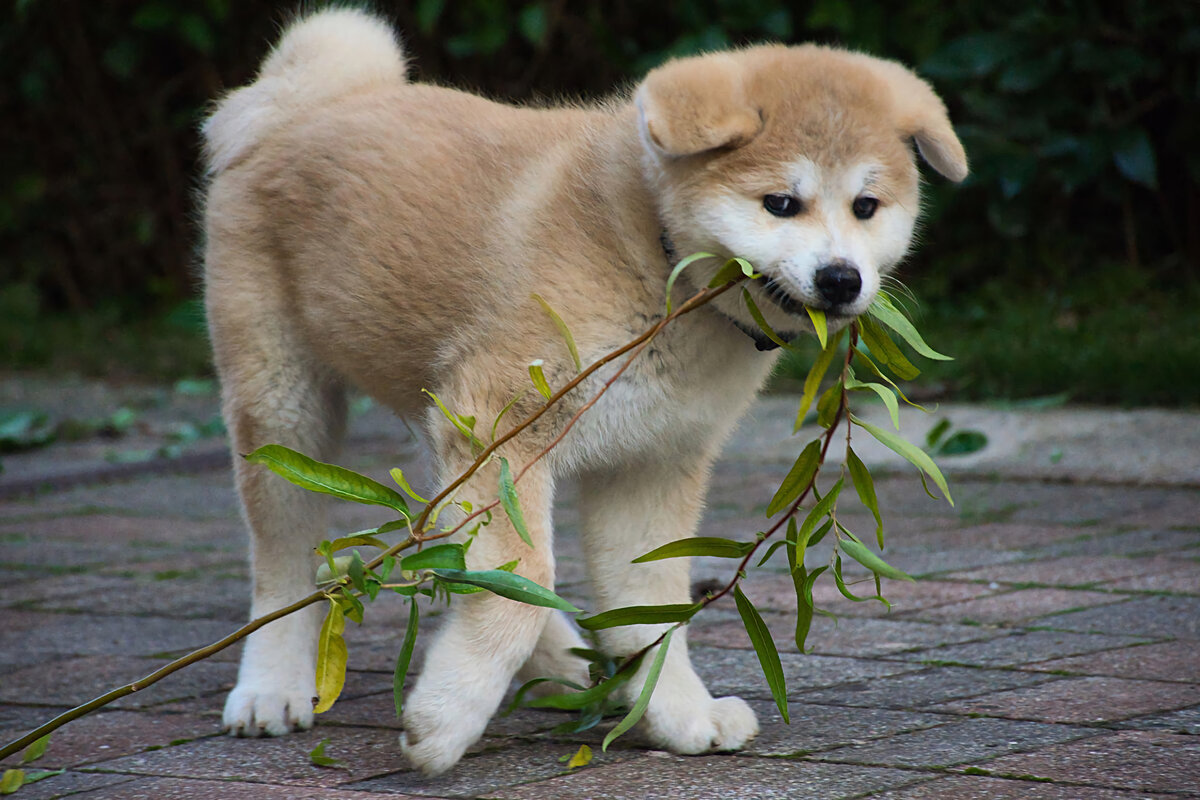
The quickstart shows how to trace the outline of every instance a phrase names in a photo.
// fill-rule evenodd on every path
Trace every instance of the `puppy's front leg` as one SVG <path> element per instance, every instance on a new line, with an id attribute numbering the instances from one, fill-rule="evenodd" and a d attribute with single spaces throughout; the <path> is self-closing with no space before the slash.
<path id="1" fill-rule="evenodd" d="M 707 482 L 707 462 L 682 463 L 663 459 L 583 477 L 580 503 L 584 522 L 584 541 L 599 611 L 627 606 L 690 603 L 689 558 L 676 558 L 632 565 L 631 560 L 665 543 L 692 535 L 697 525 Z M 644 731 L 654 743 L 680 753 L 740 749 L 759 731 L 754 712 L 738 697 L 712 698 L 689 662 L 685 627 L 674 633 L 662 671 L 642 723 Z M 611 655 L 624 656 L 635 652 L 657 639 L 667 625 L 634 625 L 600 631 L 602 645 Z M 629 690 L 634 698 L 640 691 L 653 658 L 647 657 Z"/>
<path id="2" fill-rule="evenodd" d="M 450 769 L 483 733 L 515 674 L 532 654 L 548 618 L 549 609 L 524 604 L 484 592 L 453 597 L 447 620 L 430 646 L 417 684 L 406 701 L 402 747 L 413 765 L 429 776 Z M 490 525 L 482 529 L 466 553 L 469 569 L 492 569 L 519 558 L 516 572 L 547 588 L 553 588 L 554 566 L 552 551 L 551 518 L 552 481 L 548 469 L 539 463 L 530 469 L 518 485 L 520 503 L 534 547 L 523 543 L 503 512 L 497 509 Z M 496 498 L 499 479 L 499 468 L 495 462 L 481 469 L 458 495 L 478 508 Z M 448 462 L 443 474 L 455 476 L 470 462 L 464 456 Z M 526 461 L 510 453 L 514 472 Z"/>

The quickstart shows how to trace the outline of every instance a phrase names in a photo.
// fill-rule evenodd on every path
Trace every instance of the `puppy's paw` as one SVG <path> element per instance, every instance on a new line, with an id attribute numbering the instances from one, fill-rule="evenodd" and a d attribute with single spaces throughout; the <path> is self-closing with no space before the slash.
<path id="1" fill-rule="evenodd" d="M 278 686 L 263 688 L 239 684 L 228 696 L 223 713 L 223 729 L 232 735 L 242 737 L 280 736 L 295 730 L 306 730 L 313 726 L 312 690 L 295 689 L 289 692 Z"/>
<path id="2" fill-rule="evenodd" d="M 712 751 L 727 751 L 741 749 L 759 732 L 756 715 L 746 702 L 736 696 L 716 699 L 692 700 L 672 696 L 656 707 L 653 699 L 646 715 L 646 733 L 652 742 L 677 753 L 694 754 Z"/>
<path id="3" fill-rule="evenodd" d="M 400 738 L 401 748 L 411 765 L 426 776 L 434 776 L 446 772 L 459 761 L 469 746 L 479 739 L 487 723 L 489 714 L 480 714 L 478 706 L 458 703 L 455 699 L 430 691 L 422 692 L 420 684 L 406 703 L 403 722 L 404 730 Z"/>

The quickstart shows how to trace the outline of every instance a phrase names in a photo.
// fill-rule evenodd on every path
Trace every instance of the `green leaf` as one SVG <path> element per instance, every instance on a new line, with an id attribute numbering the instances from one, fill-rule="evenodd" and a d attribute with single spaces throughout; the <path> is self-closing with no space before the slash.
<path id="1" fill-rule="evenodd" d="M 739 586 L 735 586 L 734 593 L 736 604 L 746 630 L 757 654 L 769 687 L 785 723 L 790 723 L 789 717 L 785 681 L 781 661 L 770 632 L 758 611 L 744 594 Z"/>
<path id="2" fill-rule="evenodd" d="M 845 382 L 845 389 L 852 391 L 860 391 L 869 390 L 874 392 L 881 398 L 888 410 L 894 426 L 896 430 L 900 430 L 899 409 L 895 391 L 883 385 L 876 383 L 859 381 L 854 375 L 852 370 L 848 370 Z"/>
<path id="3" fill-rule="evenodd" d="M 923 339 L 919 333 L 909 320 L 895 305 L 887 294 L 880 292 L 869 308 L 868 313 L 893 330 L 898 334 L 917 352 L 923 356 L 932 360 L 951 361 L 953 358 L 933 350 Z"/>
<path id="4" fill-rule="evenodd" d="M 25 749 L 20 762 L 23 765 L 31 763 L 42 757 L 45 753 L 49 743 L 51 734 L 48 734 L 36 740 Z"/>
<path id="5" fill-rule="evenodd" d="M 586 766 L 592 761 L 593 754 L 591 749 L 588 745 L 584 744 L 579 747 L 577 752 L 567 761 L 567 765 L 568 769 L 574 769 L 579 767 Z"/>
<path id="6" fill-rule="evenodd" d="M 888 564 L 865 545 L 852 539 L 841 539 L 838 544 L 843 552 L 865 567 L 878 575 L 895 579 L 914 582 L 913 578 L 906 573 Z"/>
<path id="7" fill-rule="evenodd" d="M 845 582 L 842 573 L 842 564 L 840 556 L 835 554 L 835 561 L 833 571 L 837 587 L 842 595 L 848 599 L 855 602 L 864 602 L 868 600 L 875 599 L 883 600 L 883 597 L 861 597 L 854 594 L 850 591 Z"/>
<path id="8" fill-rule="evenodd" d="M 400 468 L 392 468 L 389 473 L 393 479 L 402 490 L 412 498 L 418 502 L 422 503 L 426 503 L 429 501 L 416 493 L 409 484 Z"/>
<path id="9" fill-rule="evenodd" d="M 367 477 L 338 466 L 317 461 L 281 445 L 270 443 L 245 456 L 248 462 L 262 464 L 277 474 L 300 487 L 360 503 L 385 506 L 394 509 L 407 517 L 411 516 L 404 498 L 396 491 Z"/>
<path id="10" fill-rule="evenodd" d="M 826 348 L 828 344 L 827 321 L 824 311 L 805 306 L 805 310 L 810 318 L 816 335 L 822 349 Z"/>
<path id="11" fill-rule="evenodd" d="M 800 653 L 806 652 L 805 647 L 807 636 L 810 631 L 812 620 L 815 610 L 812 594 L 812 587 L 818 577 L 828 569 L 828 565 L 823 565 L 804 576 L 805 570 L 803 566 L 794 576 L 798 606 L 796 623 L 795 640 Z M 795 575 L 800 575 L 804 579 L 801 581 L 796 579 Z"/>
<path id="12" fill-rule="evenodd" d="M 569 612 L 579 612 L 579 609 L 551 591 L 522 576 L 502 570 L 482 570 L 478 571 L 447 569 L 436 569 L 431 572 L 442 581 L 452 584 L 464 584 L 481 588 L 506 598 L 532 605 L 559 609 Z"/>
<path id="13" fill-rule="evenodd" d="M 645 713 L 662 670 L 674 630 L 670 629 L 666 634 L 647 673 L 644 685 L 637 699 L 628 714 L 605 736 L 601 749 L 606 752 L 608 747 L 613 741 L 626 732 L 639 722 Z"/>
<path id="14" fill-rule="evenodd" d="M 668 623 L 684 622 L 690 619 L 700 608 L 700 604 L 665 604 L 657 605 L 631 606 L 608 610 L 592 616 L 576 619 L 577 624 L 586 630 L 597 630 L 632 625 Z"/>
<path id="15" fill-rule="evenodd" d="M 983 450 L 988 445 L 988 437 L 983 432 L 975 430 L 961 430 L 953 433 L 932 451 L 935 455 L 944 456 L 965 455 Z"/>
<path id="16" fill-rule="evenodd" d="M 817 420 L 819 426 L 825 429 L 832 427 L 838 418 L 838 413 L 841 409 L 843 397 L 843 385 L 838 381 L 829 386 L 818 401 L 817 406 L 818 415 Z"/>
<path id="17" fill-rule="evenodd" d="M 450 543 L 430 546 L 402 558 L 400 562 L 401 570 L 409 572 L 425 569 L 466 569 L 464 556 L 463 545 L 458 543 Z"/>
<path id="18" fill-rule="evenodd" d="M 819 466 L 820 458 L 820 440 L 816 439 L 810 442 L 797 458 L 767 508 L 766 514 L 769 518 L 793 502 L 810 484 Z"/>
<path id="19" fill-rule="evenodd" d="M 742 542 L 726 538 L 712 537 L 692 537 L 671 542 L 634 559 L 631 563 L 641 563 L 679 557 L 702 556 L 729 558 L 742 558 L 756 546 L 751 542 Z"/>
<path id="20" fill-rule="evenodd" d="M 927 433 L 925 439 L 926 447 L 933 450 L 939 443 L 951 427 L 952 423 L 949 419 L 940 419 Z"/>
<path id="21" fill-rule="evenodd" d="M 538 302 L 551 318 L 565 342 L 571 356 L 577 372 L 582 370 L 582 364 L 575 340 L 570 330 L 563 319 L 549 304 L 544 298 L 536 293 L 531 296 Z"/>
<path id="22" fill-rule="evenodd" d="M 513 407 L 520 399 L 524 397 L 528 390 L 524 388 L 506 404 L 494 420 L 491 432 L 491 438 L 494 442 L 496 438 L 498 427 L 501 420 Z"/>
<path id="23" fill-rule="evenodd" d="M 316 673 L 316 687 L 319 700 L 313 711 L 318 715 L 331 708 L 341 692 L 345 681 L 348 652 L 343 636 L 345 625 L 345 613 L 342 605 L 330 599 L 330 608 L 319 633 Z"/>
<path id="24" fill-rule="evenodd" d="M 419 627 L 419 610 L 417 600 L 414 598 L 409 600 L 410 610 L 404 641 L 398 656 L 393 675 L 393 697 L 395 711 L 397 718 L 401 718 L 403 709 L 403 692 L 407 673 L 412 657 Z"/>
<path id="25" fill-rule="evenodd" d="M 0 795 L 9 795 L 14 793 L 24 785 L 25 779 L 25 774 L 24 770 L 18 769 L 6 769 L 0 779 Z"/>
<path id="26" fill-rule="evenodd" d="M 884 540 L 883 525 L 872 477 L 868 469 L 849 445 L 846 454 L 846 464 L 859 498 L 863 505 L 871 511 L 876 522 L 876 537 L 880 548 L 882 549 Z"/>
<path id="27" fill-rule="evenodd" d="M 351 559 L 347 569 L 347 575 L 350 581 L 350 585 L 359 591 L 366 593 L 365 578 L 365 565 L 361 556 L 357 550 L 354 550 L 351 555 Z M 357 621 L 361 622 L 361 618 Z"/>
<path id="28" fill-rule="evenodd" d="M 928 454 L 897 435 L 861 420 L 851 414 L 851 421 L 868 431 L 880 442 L 912 463 L 930 477 L 942 492 L 948 503 L 953 507 L 954 503 L 944 476 Z"/>
<path id="29" fill-rule="evenodd" d="M 483 444 L 474 434 L 473 429 L 476 419 L 472 416 L 458 415 L 449 410 L 436 394 L 426 389 L 420 390 L 429 396 L 443 414 L 462 435 L 475 446 L 482 448 Z"/>
<path id="30" fill-rule="evenodd" d="M 743 288 L 742 295 L 744 301 L 751 315 L 755 322 L 768 339 L 777 345 L 786 349 L 792 350 L 797 349 L 786 341 L 776 333 L 766 320 L 747 289 Z"/>
<path id="31" fill-rule="evenodd" d="M 799 550 L 796 557 L 802 561 L 808 544 L 808 540 L 819 521 L 830 515 L 835 506 L 844 484 L 844 478 L 840 477 L 828 493 L 823 496 L 809 512 L 799 530 L 797 540 Z"/>
<path id="32" fill-rule="evenodd" d="M 525 682 L 518 689 L 509 705 L 501 712 L 500 716 L 508 716 L 519 707 L 529 691 L 541 684 L 550 682 L 565 686 L 576 691 L 585 691 L 586 687 L 565 679 L 556 677 L 537 677 Z"/>
<path id="33" fill-rule="evenodd" d="M 840 332 L 822 351 L 807 374 L 793 432 L 798 431 L 803 424 L 805 418 L 813 402 L 817 395 L 822 381 L 837 352 L 838 345 L 842 337 Z"/>
<path id="34" fill-rule="evenodd" d="M 855 347 L 854 355 L 867 365 L 870 371 L 890 386 L 904 403 L 927 413 L 931 413 L 930 410 L 921 405 L 911 401 L 907 397 L 895 382 L 880 369 L 868 355 Z"/>
<path id="35" fill-rule="evenodd" d="M 580 710 L 601 702 L 617 688 L 630 680 L 636 672 L 644 655 L 643 653 L 624 665 L 621 670 L 605 681 L 584 691 L 549 695 L 532 699 L 526 705 L 531 708 L 554 708 L 562 710 Z"/>
<path id="36" fill-rule="evenodd" d="M 536 359 L 528 364 L 528 368 L 532 383 L 537 390 L 544 398 L 549 399 L 553 393 L 548 383 L 544 374 L 543 367 L 544 363 L 542 359 Z"/>
<path id="37" fill-rule="evenodd" d="M 700 260 L 708 258 L 716 258 L 715 254 L 704 252 L 699 252 L 690 255 L 680 260 L 671 271 L 665 286 L 666 302 L 666 312 L 669 316 L 672 310 L 672 303 L 671 298 L 673 286 L 679 275 L 685 268 Z"/>
<path id="38" fill-rule="evenodd" d="M 309 753 L 309 762 L 315 766 L 327 768 L 340 766 L 341 762 L 331 757 L 324 755 L 326 745 L 331 741 L 327 738 L 323 738 Z"/>
<path id="39" fill-rule="evenodd" d="M 884 328 L 869 316 L 865 315 L 856 318 L 861 338 L 875 357 L 901 379 L 910 381 L 921 373 L 907 358 L 890 337 Z"/>
<path id="40" fill-rule="evenodd" d="M 718 288 L 732 281 L 740 279 L 743 275 L 752 278 L 757 276 L 749 262 L 740 258 L 732 258 L 722 265 L 707 285 L 708 288 Z"/>
<path id="41" fill-rule="evenodd" d="M 528 530 L 518 498 L 513 477 L 507 459 L 501 457 L 500 462 L 500 476 L 499 497 L 500 503 L 514 528 L 524 543 L 532 548 L 534 545 Z"/>
<path id="42" fill-rule="evenodd" d="M 329 543 L 328 553 L 332 553 L 353 547 L 366 546 L 374 547 L 383 550 L 388 549 L 388 545 L 372 535 L 365 533 L 360 533 L 349 536 L 336 539 Z"/>
<path id="43" fill-rule="evenodd" d="M 319 586 L 341 580 L 347 576 L 352 559 L 352 556 L 342 556 L 333 558 L 326 563 L 319 565 L 315 577 L 315 582 Z"/>

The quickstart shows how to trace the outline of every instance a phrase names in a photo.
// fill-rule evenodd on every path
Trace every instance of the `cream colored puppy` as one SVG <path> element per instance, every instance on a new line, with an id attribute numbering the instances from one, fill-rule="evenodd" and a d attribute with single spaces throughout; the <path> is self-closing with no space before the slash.
<path id="1" fill-rule="evenodd" d="M 386 24 L 361 12 L 335 9 L 305 18 L 289 28 L 253 83 L 224 97 L 205 126 L 210 181 L 205 212 L 207 304 L 226 417 L 236 453 L 279 442 L 326 461 L 335 458 L 345 418 L 344 387 L 354 385 L 403 414 L 422 416 L 444 480 L 459 474 L 474 458 L 467 443 L 420 395 L 427 387 L 486 431 L 508 401 L 528 386 L 527 364 L 541 358 L 552 386 L 575 374 L 566 346 L 532 294 L 540 294 L 570 325 L 585 363 L 622 344 L 662 316 L 665 280 L 676 256 L 698 251 L 746 257 L 764 276 L 749 288 L 773 328 L 790 336 L 809 331 L 804 305 L 825 310 L 835 330 L 866 309 L 885 275 L 908 251 L 920 203 L 911 141 L 935 170 L 956 181 L 967 175 L 966 159 L 940 101 L 926 84 L 898 64 L 827 48 L 767 46 L 672 61 L 650 73 L 633 94 L 601 105 L 542 109 L 507 106 L 452 89 L 407 83 L 404 56 Z M 531 468 L 519 488 L 534 547 L 530 549 L 499 516 L 469 551 L 470 568 L 490 568 L 519 557 L 518 572 L 547 587 L 554 585 L 551 509 L 556 480 L 580 477 L 584 540 L 598 610 L 689 601 L 688 565 L 683 558 L 633 565 L 635 556 L 695 531 L 711 463 L 775 361 L 736 291 L 669 327 L 549 457 Z M 584 664 L 566 652 L 580 640 L 564 616 L 483 593 L 456 599 L 406 703 L 404 748 L 414 764 L 431 775 L 449 769 L 480 736 L 514 676 L 558 675 L 585 682 Z M 269 612 L 311 591 L 316 562 L 311 549 L 328 534 L 321 499 L 235 458 L 238 485 L 252 536 L 253 616 Z M 277 621 L 250 637 L 223 722 L 236 735 L 275 735 L 311 726 L 318 610 Z M 692 668 L 682 630 L 675 637 L 642 727 L 651 742 L 681 753 L 739 749 L 758 731 L 754 713 L 740 698 L 712 698 Z M 504 449 L 515 468 L 531 461 L 606 375 Z M 614 656 L 636 651 L 659 634 L 662 626 L 644 625 L 604 631 L 602 643 Z M 495 498 L 494 464 L 480 471 L 459 497 L 477 502 Z M 676 301 L 709 280 L 719 260 L 685 272 Z M 520 420 L 540 399 L 529 391 L 505 421 Z"/>

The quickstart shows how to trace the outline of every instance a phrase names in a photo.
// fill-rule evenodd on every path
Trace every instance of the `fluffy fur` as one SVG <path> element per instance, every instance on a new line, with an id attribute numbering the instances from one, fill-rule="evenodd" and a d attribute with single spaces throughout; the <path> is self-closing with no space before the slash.
<path id="1" fill-rule="evenodd" d="M 827 309 L 835 329 L 866 308 L 885 275 L 907 252 L 918 207 L 918 177 L 910 140 L 933 167 L 955 181 L 966 175 L 966 160 L 941 103 L 925 83 L 897 64 L 821 47 L 766 46 L 673 61 L 650 73 L 632 96 L 592 107 L 519 108 L 442 87 L 406 83 L 404 57 L 387 24 L 361 12 L 337 9 L 310 16 L 289 28 L 253 83 L 224 97 L 205 126 L 210 180 L 205 208 L 207 304 L 226 417 L 236 453 L 276 441 L 327 461 L 335 458 L 345 417 L 344 388 L 352 383 L 402 414 L 422 417 L 445 481 L 473 460 L 469 447 L 419 392 L 427 387 L 485 430 L 510 399 L 528 387 L 528 362 L 542 358 L 550 384 L 561 385 L 575 370 L 554 324 L 530 295 L 539 293 L 569 323 L 586 364 L 660 319 L 669 264 L 659 238 L 665 232 L 680 255 L 700 250 L 749 258 L 773 283 L 750 288 L 772 327 L 794 335 L 810 329 L 799 303 Z M 530 550 L 500 516 L 469 551 L 469 567 L 489 568 L 519 557 L 518 572 L 548 587 L 554 586 L 551 507 L 556 479 L 581 477 L 584 541 L 598 611 L 628 605 L 688 602 L 688 565 L 682 558 L 632 566 L 631 558 L 696 529 L 711 461 L 774 364 L 740 328 L 755 325 L 736 291 L 670 327 L 547 459 L 530 469 L 519 489 L 534 547 Z M 585 666 L 566 651 L 580 640 L 564 616 L 483 593 L 457 598 L 406 701 L 404 747 L 412 763 L 431 775 L 450 768 L 483 731 L 512 679 L 551 674 L 586 682 Z M 253 616 L 268 612 L 312 590 L 313 546 L 328 534 L 321 500 L 235 458 L 238 487 L 252 536 Z M 250 637 L 223 721 L 237 735 L 279 734 L 311 725 L 317 615 L 313 610 L 278 621 Z M 742 699 L 711 697 L 690 665 L 682 629 L 675 638 L 642 728 L 653 743 L 683 753 L 740 748 L 758 731 L 754 714 Z M 514 467 L 530 462 L 598 384 L 595 380 L 558 412 L 505 447 Z M 839 304 L 824 296 L 816 273 L 832 262 L 852 265 L 861 277 L 861 292 Z M 659 634 L 661 626 L 645 625 L 605 631 L 602 644 L 616 655 L 634 652 Z M 478 503 L 495 496 L 494 464 L 480 471 L 459 496 Z M 766 194 L 794 195 L 804 211 L 786 219 L 763 210 Z M 711 276 L 715 263 L 685 272 L 677 301 Z M 865 221 L 852 214 L 853 201 L 866 194 L 879 200 L 878 212 Z M 518 421 L 539 399 L 529 391 L 504 421 Z"/>

